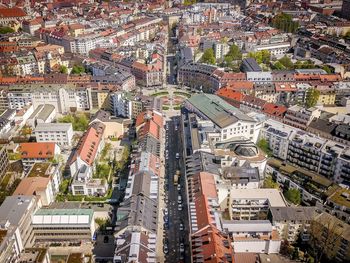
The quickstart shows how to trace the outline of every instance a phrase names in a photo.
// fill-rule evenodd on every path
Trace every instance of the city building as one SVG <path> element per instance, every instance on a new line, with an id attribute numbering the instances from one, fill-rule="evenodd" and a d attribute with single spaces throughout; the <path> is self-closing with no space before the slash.
<path id="1" fill-rule="evenodd" d="M 66 242 L 91 242 L 95 231 L 94 211 L 90 209 L 54 209 L 42 208 L 33 213 L 31 223 L 33 231 L 35 244 L 45 243 Z"/>
<path id="2" fill-rule="evenodd" d="M 273 228 L 269 220 L 245 220 L 233 221 L 222 220 L 222 227 L 227 234 L 228 232 L 232 240 L 232 246 L 235 253 L 263 253 L 268 254 L 279 253 L 281 243 L 281 239 L 277 231 L 273 229 Z"/>
<path id="3" fill-rule="evenodd" d="M 1 231 L 4 237 L 1 241 L 1 246 L 2 251 L 0 251 L 0 256 L 6 256 L 6 255 L 10 258 L 20 254 L 25 247 L 29 247 L 33 246 L 34 242 L 34 238 L 31 223 L 31 217 L 41 205 L 37 202 L 37 198 L 33 196 L 19 196 L 15 195 L 13 196 L 8 196 L 4 201 L 0 207 L 0 213 Z"/>
<path id="4" fill-rule="evenodd" d="M 54 158 L 58 156 L 59 153 L 60 155 L 60 149 L 56 143 L 50 142 L 32 142 L 28 143 L 21 143 L 19 147 L 19 151 L 21 155 L 21 159 L 24 167 L 25 172 L 29 172 L 30 168 L 36 163 L 41 163 L 54 160 Z"/>
<path id="5" fill-rule="evenodd" d="M 47 206 L 54 202 L 56 195 L 59 191 L 59 187 L 62 181 L 61 176 L 60 165 L 48 163 L 35 163 L 29 172 L 27 177 L 23 178 L 19 184 L 14 192 L 14 195 L 20 195 L 29 196 L 33 195 L 38 197 L 38 202 L 40 202 L 42 206 Z"/>
<path id="6" fill-rule="evenodd" d="M 262 72 L 262 71 L 261 67 L 257 64 L 256 60 L 252 58 L 244 58 L 242 62 L 241 68 L 243 72 Z"/>
<path id="7" fill-rule="evenodd" d="M 350 1 L 348 0 L 343 0 L 342 8 L 341 10 L 342 16 L 346 19 L 350 19 L 350 12 L 349 14 L 350 6 Z"/>
<path id="8" fill-rule="evenodd" d="M 277 230 L 281 238 L 287 240 L 292 243 L 296 241 L 300 237 L 303 242 L 308 241 L 310 237 L 310 233 L 308 233 L 308 230 L 312 221 L 316 215 L 316 207 L 271 207 L 268 216 L 272 224 Z"/>
<path id="9" fill-rule="evenodd" d="M 239 136 L 242 136 L 253 141 L 256 141 L 256 127 L 257 123 L 253 118 L 243 113 L 238 109 L 229 104 L 217 96 L 209 94 L 195 94 L 185 101 L 185 108 L 189 111 L 195 113 L 203 119 L 212 121 L 216 130 L 220 135 L 220 140 L 224 140 Z"/>
<path id="10" fill-rule="evenodd" d="M 38 123 L 38 124 L 35 128 L 34 132 L 36 137 L 36 141 L 39 142 L 53 142 L 62 147 L 68 147 L 72 145 L 73 132 L 73 128 L 71 123 Z"/>
<path id="11" fill-rule="evenodd" d="M 268 189 L 263 188 L 259 189 L 231 189 L 228 194 L 224 191 L 218 193 L 220 205 L 227 205 L 229 215 L 231 220 L 249 220 L 266 219 L 268 212 L 271 207 L 286 207 L 286 202 L 282 193 L 277 189 Z"/>
<path id="12" fill-rule="evenodd" d="M 94 122 L 89 127 L 82 137 L 79 142 L 76 150 L 73 156 L 69 161 L 70 172 L 73 179 L 72 185 L 71 186 L 73 195 L 104 195 L 106 192 L 108 187 L 107 183 L 100 179 L 92 179 L 93 174 L 96 170 L 96 164 L 98 161 L 99 155 L 104 147 L 104 139 L 103 135 L 105 127 L 102 123 Z"/>
<path id="13" fill-rule="evenodd" d="M 292 106 L 288 108 L 288 109 L 284 117 L 284 121 L 283 122 L 288 125 L 301 129 L 305 130 L 314 118 L 319 118 L 320 116 L 320 110 L 315 108 L 306 109 L 297 105 Z"/>

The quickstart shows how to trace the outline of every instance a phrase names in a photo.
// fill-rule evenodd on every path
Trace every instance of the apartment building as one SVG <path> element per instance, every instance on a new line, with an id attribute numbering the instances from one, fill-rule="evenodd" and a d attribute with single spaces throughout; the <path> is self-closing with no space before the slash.
<path id="1" fill-rule="evenodd" d="M 68 147 L 72 145 L 73 131 L 73 127 L 71 123 L 39 123 L 35 128 L 34 132 L 36 137 L 36 141 L 39 142 L 53 142 L 62 147 Z"/>
<path id="2" fill-rule="evenodd" d="M 305 130 L 314 118 L 319 118 L 320 116 L 320 110 L 315 108 L 312 108 L 306 109 L 297 105 L 288 108 L 283 121 L 286 124 L 300 129 Z"/>
<path id="3" fill-rule="evenodd" d="M 91 108 L 90 89 L 85 87 L 78 87 L 72 84 L 60 85 L 62 84 L 26 84 L 22 85 L 14 85 L 9 87 L 7 94 L 8 101 L 9 103 L 9 107 L 13 109 L 20 109 L 31 104 L 36 108 L 40 105 L 49 104 L 55 106 L 56 112 L 60 113 L 64 113 L 69 112 L 73 109 L 79 110 L 83 111 Z"/>
<path id="4" fill-rule="evenodd" d="M 129 94 L 129 97 L 128 94 L 123 92 L 116 92 L 111 95 L 111 105 L 112 111 L 114 116 L 120 116 L 126 118 L 131 118 L 132 114 L 132 102 Z"/>
<path id="5" fill-rule="evenodd" d="M 31 222 L 35 244 L 45 243 L 66 242 L 91 242 L 95 231 L 94 213 L 92 209 L 40 209 L 33 213 Z"/>
<path id="6" fill-rule="evenodd" d="M 315 230 L 311 234 L 311 238 L 317 243 L 321 243 L 328 242 L 324 239 L 331 235 L 332 245 L 329 250 L 325 251 L 325 256 L 329 258 L 329 259 L 333 259 L 337 262 L 348 262 L 350 259 L 350 249 L 349 245 L 350 239 L 350 226 L 346 223 L 327 213 L 321 213 L 315 217 L 312 223 Z"/>
<path id="7" fill-rule="evenodd" d="M 316 137 L 299 131 L 294 134 L 290 137 L 290 142 L 288 147 L 287 160 L 289 163 L 294 164 L 309 170 L 317 173 L 319 170 L 319 166 L 322 152 L 321 151 L 325 143 L 325 140 Z"/>
<path id="8" fill-rule="evenodd" d="M 286 207 L 286 202 L 282 194 L 279 190 L 275 189 L 266 189 L 263 188 L 259 189 L 232 189 L 227 196 L 222 196 L 223 201 L 227 197 L 227 200 L 230 217 L 233 220 L 253 220 L 262 219 L 266 218 L 268 211 L 271 207 Z"/>
<path id="9" fill-rule="evenodd" d="M 276 230 L 274 230 L 271 224 L 268 220 L 252 220 L 254 221 L 246 220 L 233 221 L 229 220 L 222 220 L 222 227 L 226 233 L 228 233 L 232 240 L 232 246 L 235 253 L 261 253 L 270 254 L 279 253 L 282 238 L 281 238 Z"/>
<path id="10" fill-rule="evenodd" d="M 25 172 L 28 172 L 35 163 L 41 163 L 49 161 L 52 161 L 59 153 L 60 155 L 60 149 L 57 144 L 56 144 L 52 142 L 30 142 L 28 143 L 21 143 L 19 146 L 19 151 L 21 155 L 22 164 L 23 164 Z"/>
<path id="11" fill-rule="evenodd" d="M 3 251 L 0 251 L 0 256 L 6 259 L 4 262 L 8 259 L 4 257 L 7 256 L 12 257 L 18 255 L 22 252 L 25 247 L 31 247 L 34 243 L 34 238 L 32 230 L 31 221 L 31 217 L 40 206 L 35 196 L 23 196 L 15 195 L 6 197 L 6 198 L 0 207 L 0 213 L 1 231 L 4 237 L 1 241 L 0 247 Z M 7 254 L 10 252 L 12 254 Z"/>
<path id="12" fill-rule="evenodd" d="M 41 124 L 46 125 L 44 124 L 49 124 L 51 125 L 56 116 L 56 111 L 55 107 L 51 104 L 40 104 L 34 109 L 33 105 L 29 108 L 28 107 L 24 107 L 21 111 L 23 111 L 27 108 L 28 108 L 28 109 L 26 113 L 27 116 L 30 112 L 31 113 L 27 118 L 27 120 L 24 115 L 23 117 L 23 121 L 28 125 L 34 128 L 37 124 Z"/>
<path id="13" fill-rule="evenodd" d="M 315 207 L 271 207 L 268 216 L 273 226 L 278 232 L 281 238 L 287 240 L 292 243 L 296 241 L 300 237 L 304 242 L 309 240 L 310 234 L 308 231 L 311 223 L 317 213 Z"/>
<path id="14" fill-rule="evenodd" d="M 62 179 L 61 173 L 60 169 L 61 169 L 60 165 L 48 162 L 46 163 L 35 163 L 29 172 L 27 177 L 23 178 L 19 184 L 14 192 L 14 195 L 20 195 L 29 196 L 33 195 L 38 197 L 38 202 L 43 206 L 47 206 L 54 202 L 56 194 L 59 192 L 59 187 L 61 183 Z"/>

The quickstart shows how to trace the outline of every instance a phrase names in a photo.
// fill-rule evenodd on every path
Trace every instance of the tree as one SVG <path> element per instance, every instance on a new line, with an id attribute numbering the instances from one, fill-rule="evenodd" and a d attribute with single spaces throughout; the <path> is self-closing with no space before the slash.
<path id="1" fill-rule="evenodd" d="M 316 105 L 320 95 L 320 91 L 314 88 L 310 88 L 307 92 L 306 97 L 306 101 L 305 103 L 307 108 L 308 108 L 312 107 Z"/>
<path id="2" fill-rule="evenodd" d="M 278 189 L 279 188 L 279 184 L 273 180 L 271 176 L 267 176 L 264 181 L 263 184 L 263 188 L 274 188 Z"/>
<path id="3" fill-rule="evenodd" d="M 229 51 L 226 55 L 225 57 L 225 61 L 228 60 L 232 62 L 234 60 L 241 60 L 242 58 L 242 54 L 238 46 L 234 44 L 230 46 Z"/>
<path id="4" fill-rule="evenodd" d="M 196 3 L 196 0 L 184 0 L 184 5 L 187 6 L 192 5 Z"/>
<path id="5" fill-rule="evenodd" d="M 277 61 L 280 62 L 285 68 L 289 69 L 293 69 L 294 67 L 294 65 L 290 58 L 286 56 L 283 57 Z"/>
<path id="6" fill-rule="evenodd" d="M 216 62 L 216 59 L 214 54 L 214 50 L 211 48 L 209 48 L 205 50 L 202 56 L 201 61 L 201 62 L 209 64 L 213 64 L 213 66 Z"/>
<path id="7" fill-rule="evenodd" d="M 14 33 L 15 31 L 15 30 L 9 27 L 0 27 L 0 34 Z"/>
<path id="8" fill-rule="evenodd" d="M 301 201 L 301 195 L 299 190 L 298 189 L 294 189 L 292 188 L 288 190 L 287 190 L 284 195 L 285 195 L 285 198 L 289 201 L 296 205 L 299 205 Z"/>
<path id="9" fill-rule="evenodd" d="M 333 73 L 333 70 L 327 65 L 325 65 L 321 68 L 329 74 Z"/>
<path id="10" fill-rule="evenodd" d="M 61 65 L 60 68 L 60 73 L 67 74 L 68 74 L 68 69 L 65 65 Z"/>
<path id="11" fill-rule="evenodd" d="M 288 240 L 284 239 L 285 240 L 282 240 L 280 248 L 280 254 L 285 255 L 283 256 L 288 256 L 292 253 L 290 244 Z"/>
<path id="12" fill-rule="evenodd" d="M 267 140 L 265 139 L 260 139 L 257 144 L 258 147 L 269 156 L 272 156 L 273 154 L 270 148 L 269 149 L 269 144 Z"/>
<path id="13" fill-rule="evenodd" d="M 279 70 L 283 70 L 287 68 L 279 61 L 278 61 L 273 65 L 273 69 Z"/>
<path id="14" fill-rule="evenodd" d="M 292 253 L 292 259 L 294 260 L 298 260 L 299 258 L 299 248 L 298 247 L 294 247 L 294 249 Z"/>
<path id="15" fill-rule="evenodd" d="M 80 74 L 85 72 L 85 70 L 84 66 L 80 65 L 74 65 L 71 72 L 73 74 Z"/>
<path id="16" fill-rule="evenodd" d="M 270 52 L 266 50 L 262 50 L 260 51 L 254 52 L 250 52 L 248 53 L 248 57 L 254 58 L 257 62 L 259 64 L 263 63 L 268 64 L 270 63 Z"/>
<path id="17" fill-rule="evenodd" d="M 322 213 L 317 215 L 315 219 L 311 222 L 309 230 L 310 235 L 309 244 L 311 249 L 311 253 L 314 258 L 314 263 L 320 263 L 323 258 L 326 257 L 331 260 L 336 254 L 337 249 L 336 248 L 340 241 L 345 230 L 348 225 L 340 220 L 326 213 Z M 324 262 L 329 262 L 328 260 Z"/>
<path id="18" fill-rule="evenodd" d="M 299 22 L 293 21 L 292 16 L 288 14 L 282 13 L 280 13 L 274 17 L 272 21 L 272 25 L 276 28 L 288 33 L 295 33 L 299 27 Z"/>

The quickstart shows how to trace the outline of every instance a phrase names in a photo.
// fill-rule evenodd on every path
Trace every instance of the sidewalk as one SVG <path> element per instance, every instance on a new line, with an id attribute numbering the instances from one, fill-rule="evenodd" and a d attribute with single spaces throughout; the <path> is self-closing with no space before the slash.
<path id="1" fill-rule="evenodd" d="M 163 235 L 164 231 L 163 226 L 164 228 L 163 221 L 163 210 L 166 206 L 164 199 L 165 195 L 164 190 L 164 188 L 165 166 L 164 168 L 165 161 L 164 156 L 162 153 L 164 152 L 165 140 L 165 132 L 167 132 L 163 129 L 162 137 L 161 138 L 160 153 L 160 158 L 161 162 L 159 179 L 158 186 L 158 197 L 159 195 L 158 204 L 158 224 L 157 237 L 156 252 L 157 258 L 157 262 L 165 262 L 165 259 L 163 251 Z"/>

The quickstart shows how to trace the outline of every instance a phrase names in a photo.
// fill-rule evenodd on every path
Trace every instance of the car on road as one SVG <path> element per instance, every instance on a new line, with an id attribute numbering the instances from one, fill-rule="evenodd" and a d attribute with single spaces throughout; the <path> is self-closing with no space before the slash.
<path id="1" fill-rule="evenodd" d="M 182 243 L 180 243 L 180 253 L 183 253 L 184 251 L 184 244 Z"/>
<path id="2" fill-rule="evenodd" d="M 168 215 L 164 215 L 164 217 L 163 218 L 165 223 L 168 223 L 169 222 L 169 218 Z"/>
<path id="3" fill-rule="evenodd" d="M 182 211 L 183 207 L 182 204 L 179 204 L 178 206 L 178 210 L 181 211 Z"/>
<path id="4" fill-rule="evenodd" d="M 184 225 L 181 223 L 180 222 L 179 229 L 181 231 L 185 230 L 184 229 Z"/>
<path id="5" fill-rule="evenodd" d="M 182 185 L 178 184 L 177 189 L 179 192 L 181 190 L 181 186 Z"/>
<path id="6" fill-rule="evenodd" d="M 104 241 L 102 242 L 107 243 L 109 242 L 109 237 L 108 236 L 104 236 Z"/>
<path id="7" fill-rule="evenodd" d="M 164 254 L 168 254 L 169 252 L 167 239 L 166 242 L 164 242 L 163 250 Z"/>
<path id="8" fill-rule="evenodd" d="M 179 157 L 179 153 L 176 153 L 176 159 L 179 159 L 180 155 Z"/>
<path id="9" fill-rule="evenodd" d="M 178 204 L 182 204 L 182 198 L 180 194 L 178 197 Z"/>
<path id="10" fill-rule="evenodd" d="M 166 207 L 164 210 L 164 215 L 167 216 L 168 216 L 168 211 Z"/>

